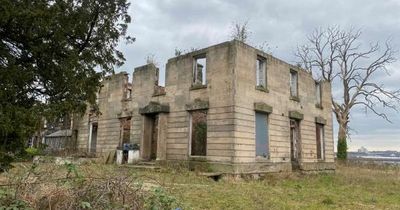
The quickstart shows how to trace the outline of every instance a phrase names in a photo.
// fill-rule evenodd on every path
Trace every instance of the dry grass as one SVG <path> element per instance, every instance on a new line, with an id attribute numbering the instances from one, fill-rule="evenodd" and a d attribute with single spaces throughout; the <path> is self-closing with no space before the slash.
<path id="1" fill-rule="evenodd" d="M 125 196 L 125 204 L 133 206 L 132 201 L 138 202 L 137 209 L 147 209 L 152 203 L 175 198 L 179 201 L 174 203 L 173 207 L 180 207 L 184 209 L 400 209 L 400 169 L 392 167 L 378 167 L 370 165 L 361 166 L 338 164 L 336 174 L 310 174 L 306 175 L 297 173 L 270 174 L 258 180 L 241 180 L 226 178 L 216 182 L 210 179 L 198 176 L 194 173 L 183 170 L 163 170 L 159 172 L 125 168 L 112 165 L 99 165 L 95 164 L 83 165 L 77 168 L 80 176 L 91 180 L 82 185 L 75 181 L 64 184 L 60 181 L 54 182 L 54 180 L 68 180 L 72 177 L 77 177 L 73 170 L 68 171 L 65 166 L 57 166 L 46 164 L 39 165 L 35 170 L 35 175 L 25 176 L 30 169 L 31 164 L 21 164 L 8 173 L 0 175 L 0 184 L 42 182 L 38 186 L 28 188 L 29 184 L 21 185 L 26 192 L 19 194 L 19 199 L 27 203 L 30 207 L 39 209 L 49 203 L 51 197 L 56 198 L 63 203 L 79 196 L 80 206 L 73 207 L 82 208 L 82 198 L 86 198 L 85 202 L 91 203 L 91 207 L 107 206 L 122 208 L 127 207 L 122 204 L 124 199 L 120 196 Z M 14 186 L 6 186 L 2 189 L 7 190 L 18 189 Z M 105 199 L 104 195 L 111 192 L 113 197 Z M 106 188 L 110 183 L 114 183 L 114 188 Z M 128 183 L 132 183 L 129 188 L 121 187 Z M 155 192 L 154 189 L 161 189 L 165 192 Z M 95 203 L 102 199 L 108 202 Z M 55 206 L 59 208 L 66 206 Z"/>

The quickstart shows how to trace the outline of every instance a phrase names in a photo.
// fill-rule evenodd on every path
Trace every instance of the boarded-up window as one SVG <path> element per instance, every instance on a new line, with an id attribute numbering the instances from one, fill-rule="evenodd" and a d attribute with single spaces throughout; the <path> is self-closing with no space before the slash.
<path id="1" fill-rule="evenodd" d="M 206 110 L 197 110 L 191 112 L 191 155 L 194 156 L 206 156 L 207 146 L 207 114 Z"/>
<path id="2" fill-rule="evenodd" d="M 198 56 L 194 58 L 193 73 L 193 84 L 204 85 L 206 85 L 206 69 L 207 71 L 206 56 L 204 55 L 200 56 Z"/>
<path id="3" fill-rule="evenodd" d="M 290 73 L 290 93 L 292 97 L 298 97 L 298 75 L 297 71 L 291 70 Z"/>
<path id="4" fill-rule="evenodd" d="M 324 159 L 324 125 L 317 123 L 316 124 L 316 139 L 317 159 Z"/>
<path id="5" fill-rule="evenodd" d="M 266 88 L 267 86 L 267 82 L 266 65 L 266 59 L 262 57 L 258 56 L 257 59 L 256 77 L 256 84 L 259 88 L 260 87 Z"/>
<path id="6" fill-rule="evenodd" d="M 255 112 L 256 128 L 256 156 L 267 157 L 269 157 L 269 147 L 268 142 L 269 144 L 268 133 L 268 118 L 267 114 L 259 112 Z"/>
<path id="7" fill-rule="evenodd" d="M 319 82 L 316 82 L 315 85 L 316 92 L 315 90 L 316 98 L 316 104 L 317 106 L 321 106 L 322 96 L 321 87 L 321 83 Z"/>

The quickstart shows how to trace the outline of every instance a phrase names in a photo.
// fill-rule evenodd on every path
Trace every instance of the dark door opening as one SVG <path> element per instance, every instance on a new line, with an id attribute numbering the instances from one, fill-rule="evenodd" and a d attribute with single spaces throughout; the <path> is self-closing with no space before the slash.
<path id="1" fill-rule="evenodd" d="M 144 115 L 144 125 L 143 136 L 143 140 L 141 148 L 141 159 L 149 161 L 158 159 L 157 158 L 158 136 L 158 115 L 156 114 L 154 115 Z"/>
<path id="2" fill-rule="evenodd" d="M 96 153 L 97 138 L 98 124 L 96 123 L 92 123 L 91 128 L 91 132 L 89 146 L 89 153 Z"/>
<path id="3" fill-rule="evenodd" d="M 301 156 L 300 137 L 299 121 L 290 119 L 290 134 L 291 152 L 291 156 L 292 168 L 295 169 L 299 169 L 299 160 Z"/>
<path id="4" fill-rule="evenodd" d="M 190 155 L 193 156 L 206 156 L 207 154 L 207 111 L 205 110 L 197 110 L 192 112 L 191 113 L 191 151 Z"/>
<path id="5" fill-rule="evenodd" d="M 156 160 L 157 156 L 158 137 L 158 115 L 155 115 L 151 117 L 152 123 L 152 132 L 151 143 L 150 156 L 150 160 Z"/>

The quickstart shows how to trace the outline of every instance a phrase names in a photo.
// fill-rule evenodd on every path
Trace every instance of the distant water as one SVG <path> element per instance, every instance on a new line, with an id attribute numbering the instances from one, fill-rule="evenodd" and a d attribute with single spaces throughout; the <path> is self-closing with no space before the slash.
<path id="1" fill-rule="evenodd" d="M 370 161 L 379 164 L 389 164 L 400 165 L 400 157 L 391 157 L 375 156 L 372 155 L 368 156 L 358 156 L 351 158 L 354 159 L 362 161 Z"/>

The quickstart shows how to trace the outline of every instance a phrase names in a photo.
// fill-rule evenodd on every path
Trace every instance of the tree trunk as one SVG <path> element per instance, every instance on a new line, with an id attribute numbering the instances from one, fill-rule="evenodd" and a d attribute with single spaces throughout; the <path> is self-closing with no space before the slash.
<path id="1" fill-rule="evenodd" d="M 339 122 L 338 140 L 337 149 L 337 158 L 340 160 L 346 160 L 347 158 L 347 123 Z"/>

